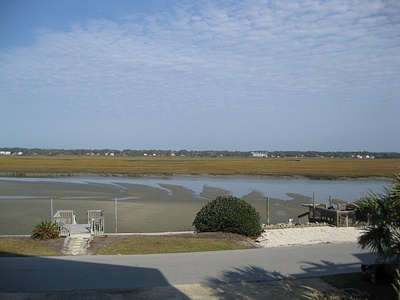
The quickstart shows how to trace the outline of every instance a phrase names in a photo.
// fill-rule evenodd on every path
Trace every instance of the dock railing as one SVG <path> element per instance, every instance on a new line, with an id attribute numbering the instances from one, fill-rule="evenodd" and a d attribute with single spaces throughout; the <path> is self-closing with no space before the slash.
<path id="1" fill-rule="evenodd" d="M 309 204 L 309 212 L 303 214 L 299 216 L 299 220 L 308 214 L 308 222 L 313 223 L 325 223 L 333 225 L 339 227 L 347 227 L 355 225 L 354 217 L 354 213 L 352 210 L 348 210 L 344 207 L 339 207 L 342 209 L 337 209 L 327 208 L 326 205 L 318 205 L 314 206 Z"/>
<path id="2" fill-rule="evenodd" d="M 104 235 L 104 211 L 102 210 L 88 210 L 86 213 L 87 219 L 87 223 L 90 225 L 91 235 Z"/>
<path id="3" fill-rule="evenodd" d="M 73 224 L 77 224 L 75 212 L 72 210 L 60 210 L 53 216 L 52 220 L 57 224 L 59 232 L 61 237 L 69 236 L 71 230 L 70 225 Z"/>
<path id="4" fill-rule="evenodd" d="M 57 224 L 59 232 L 61 237 L 65 237 L 70 236 L 71 232 L 71 225 L 75 225 L 77 224 L 75 212 L 72 210 L 60 210 L 53 216 L 52 220 Z M 88 210 L 86 213 L 86 227 L 90 227 L 90 231 L 91 235 L 104 235 L 105 230 L 104 221 L 104 210 Z"/>

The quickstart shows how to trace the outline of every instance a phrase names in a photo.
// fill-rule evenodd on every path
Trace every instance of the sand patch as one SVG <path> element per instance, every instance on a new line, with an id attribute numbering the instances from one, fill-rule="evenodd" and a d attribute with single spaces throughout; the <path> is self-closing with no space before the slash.
<path id="1" fill-rule="evenodd" d="M 355 227 L 341 227 L 319 226 L 312 227 L 310 226 L 302 227 L 299 226 L 291 228 L 273 229 L 268 229 L 255 241 L 262 247 L 278 247 L 300 245 L 306 245 L 330 243 L 343 243 L 358 242 L 358 238 L 363 232 L 363 230 Z"/>

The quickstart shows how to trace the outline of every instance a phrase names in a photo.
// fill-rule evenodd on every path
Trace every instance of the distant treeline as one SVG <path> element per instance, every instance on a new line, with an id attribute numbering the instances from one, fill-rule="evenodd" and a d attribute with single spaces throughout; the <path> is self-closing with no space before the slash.
<path id="1" fill-rule="evenodd" d="M 147 150 L 135 150 L 127 149 L 123 150 L 109 149 L 51 149 L 29 148 L 22 148 L 14 147 L 12 148 L 0 148 L 0 155 L 12 155 L 31 156 L 35 155 L 46 156 L 59 156 L 63 155 L 76 156 L 122 156 L 141 157 L 146 156 L 150 157 L 169 156 L 206 157 L 255 157 L 266 158 L 281 157 L 299 158 L 303 157 L 310 158 L 320 157 L 373 159 L 381 159 L 400 158 L 400 152 L 379 152 L 357 151 L 284 151 L 265 151 L 261 150 L 255 151 L 226 151 L 208 150 L 204 151 L 192 150 L 157 150 L 153 149 Z"/>

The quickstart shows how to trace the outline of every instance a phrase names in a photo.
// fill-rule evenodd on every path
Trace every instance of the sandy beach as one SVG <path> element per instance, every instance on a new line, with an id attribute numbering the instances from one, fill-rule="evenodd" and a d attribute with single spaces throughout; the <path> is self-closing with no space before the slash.
<path id="1" fill-rule="evenodd" d="M 353 227 L 342 227 L 320 226 L 306 226 L 304 227 L 298 226 L 287 228 L 272 228 L 266 229 L 264 233 L 256 240 L 257 244 L 262 247 L 283 247 L 299 245 L 306 245 L 330 243 L 342 243 L 357 242 L 359 237 L 363 231 L 362 229 Z"/>

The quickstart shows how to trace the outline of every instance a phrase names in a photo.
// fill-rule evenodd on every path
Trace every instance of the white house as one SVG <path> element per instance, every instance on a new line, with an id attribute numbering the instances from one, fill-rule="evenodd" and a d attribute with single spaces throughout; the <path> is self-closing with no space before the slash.
<path id="1" fill-rule="evenodd" d="M 268 155 L 264 152 L 252 152 L 252 156 L 255 157 L 268 157 Z"/>

